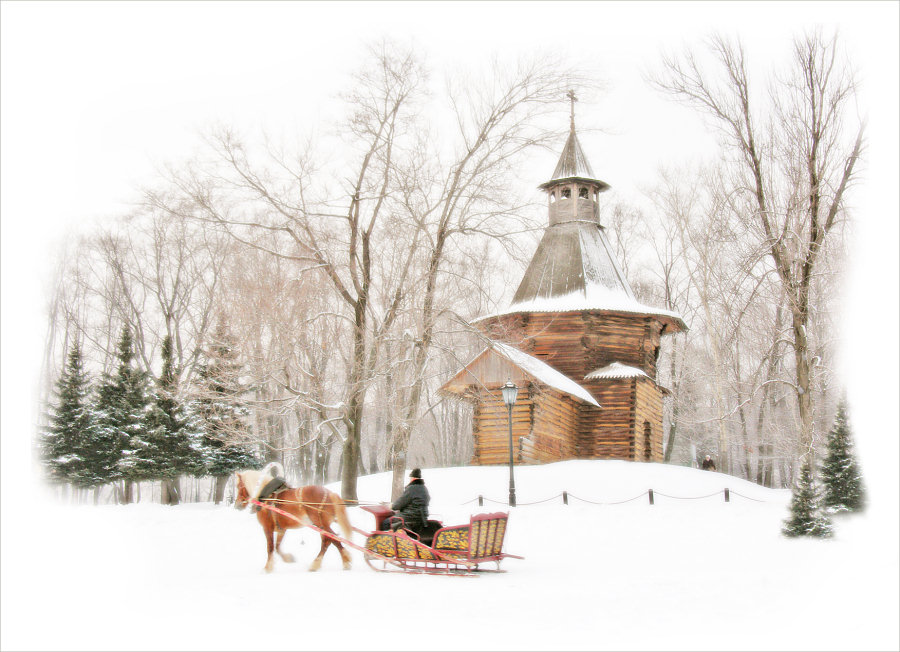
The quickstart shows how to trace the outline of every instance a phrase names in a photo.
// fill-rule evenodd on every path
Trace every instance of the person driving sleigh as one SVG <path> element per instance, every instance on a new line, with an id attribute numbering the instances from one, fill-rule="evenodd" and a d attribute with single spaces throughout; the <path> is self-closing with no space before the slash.
<path id="1" fill-rule="evenodd" d="M 428 519 L 428 507 L 430 500 L 430 496 L 423 479 L 419 468 L 414 468 L 409 475 L 410 480 L 400 497 L 393 502 L 391 506 L 395 513 L 381 521 L 381 531 L 395 530 L 401 527 L 420 533 L 425 527 Z"/>

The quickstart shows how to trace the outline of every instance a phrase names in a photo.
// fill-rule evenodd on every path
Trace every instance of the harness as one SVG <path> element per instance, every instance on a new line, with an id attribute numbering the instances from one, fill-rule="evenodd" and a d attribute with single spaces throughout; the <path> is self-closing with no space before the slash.
<path id="1" fill-rule="evenodd" d="M 267 482 L 261 489 L 257 498 L 259 502 L 265 501 L 266 499 L 271 498 L 284 489 L 288 488 L 284 478 L 282 477 L 275 477 Z M 252 505 L 252 512 L 254 513 L 258 512 L 260 508 L 257 504 Z"/>

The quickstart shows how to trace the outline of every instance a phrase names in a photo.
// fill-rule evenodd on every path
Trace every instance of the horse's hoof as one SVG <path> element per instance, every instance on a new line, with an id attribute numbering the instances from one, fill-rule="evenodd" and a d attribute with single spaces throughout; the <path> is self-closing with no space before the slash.
<path id="1" fill-rule="evenodd" d="M 321 566 L 321 562 L 319 561 L 314 561 L 309 567 L 309 572 L 315 572 L 319 570 Z"/>
<path id="2" fill-rule="evenodd" d="M 264 569 L 266 573 L 270 573 L 274 570 L 273 569 L 272 565 L 267 564 Z"/>
<path id="3" fill-rule="evenodd" d="M 344 562 L 343 565 L 343 570 L 351 570 L 352 566 L 351 562 Z"/>
<path id="4" fill-rule="evenodd" d="M 293 555 L 288 553 L 286 553 L 281 555 L 282 560 L 287 563 L 294 563 L 295 559 Z"/>

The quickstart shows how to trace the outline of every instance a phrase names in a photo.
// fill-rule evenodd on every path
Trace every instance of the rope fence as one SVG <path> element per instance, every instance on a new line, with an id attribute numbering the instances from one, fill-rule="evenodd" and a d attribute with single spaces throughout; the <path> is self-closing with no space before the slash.
<path id="1" fill-rule="evenodd" d="M 750 497 L 733 491 L 725 487 L 723 490 L 700 496 L 675 496 L 650 489 L 631 498 L 617 501 L 600 501 L 583 498 L 565 491 L 545 499 L 531 502 L 517 502 L 517 506 L 527 506 L 545 503 L 556 500 L 561 497 L 563 504 L 568 505 L 568 499 L 572 498 L 581 502 L 596 505 L 616 505 L 628 503 L 646 497 L 650 505 L 654 505 L 656 495 L 675 500 L 701 500 L 723 495 L 725 503 L 730 502 L 732 495 L 756 502 L 769 502 L 764 500 Z M 465 505 L 477 502 L 480 507 L 486 502 L 502 505 L 509 505 L 507 500 L 497 500 L 480 495 L 470 500 L 460 504 Z"/>

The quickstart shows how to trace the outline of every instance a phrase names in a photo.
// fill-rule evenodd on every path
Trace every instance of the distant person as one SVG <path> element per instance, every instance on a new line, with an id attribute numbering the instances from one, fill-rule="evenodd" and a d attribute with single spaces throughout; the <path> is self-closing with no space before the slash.
<path id="1" fill-rule="evenodd" d="M 410 480 L 403 493 L 391 506 L 395 513 L 382 521 L 381 526 L 382 531 L 399 528 L 398 516 L 403 519 L 403 527 L 416 532 L 420 532 L 425 528 L 428 518 L 428 507 L 430 500 L 430 496 L 422 478 L 420 468 L 414 468 L 409 475 Z"/>
<path id="2" fill-rule="evenodd" d="M 712 460 L 710 455 L 706 455 L 702 463 L 701 468 L 704 470 L 708 470 L 715 471 L 716 467 L 714 461 Z"/>

